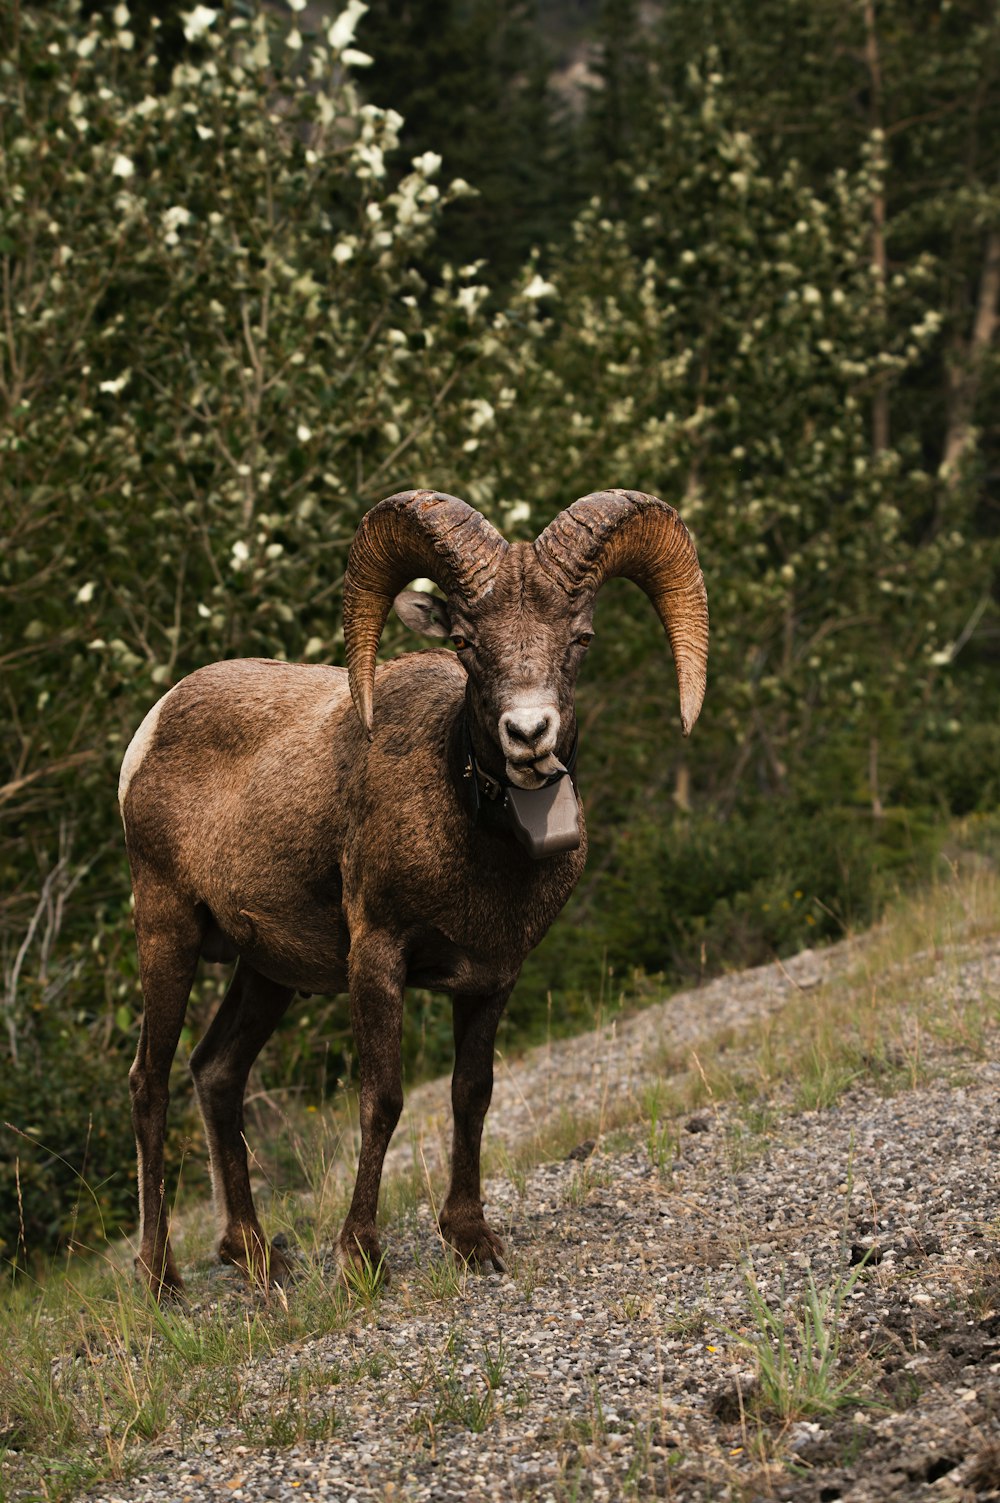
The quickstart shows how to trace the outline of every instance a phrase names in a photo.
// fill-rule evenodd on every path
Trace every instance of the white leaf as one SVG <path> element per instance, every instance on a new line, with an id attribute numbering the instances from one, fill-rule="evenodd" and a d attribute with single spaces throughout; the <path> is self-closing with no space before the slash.
<path id="1" fill-rule="evenodd" d="M 197 40 L 208 31 L 218 16 L 218 11 L 203 5 L 196 5 L 194 10 L 181 16 L 186 40 L 192 42 Z"/>
<path id="2" fill-rule="evenodd" d="M 368 5 L 361 0 L 349 0 L 348 4 L 328 29 L 327 40 L 332 50 L 339 51 L 347 46 L 353 39 L 358 22 L 368 9 Z"/>
<path id="3" fill-rule="evenodd" d="M 557 291 L 553 283 L 545 281 L 537 272 L 528 285 L 524 288 L 523 295 L 530 299 L 537 299 L 553 295 Z"/>
<path id="4" fill-rule="evenodd" d="M 124 390 L 131 377 L 131 371 L 129 367 L 116 378 L 99 382 L 99 392 L 117 396 Z"/>

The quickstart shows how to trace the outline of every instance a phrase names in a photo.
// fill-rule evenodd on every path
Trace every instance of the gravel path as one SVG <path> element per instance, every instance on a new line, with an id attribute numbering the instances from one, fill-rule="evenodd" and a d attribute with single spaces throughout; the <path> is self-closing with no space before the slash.
<path id="1" fill-rule="evenodd" d="M 393 1283 L 370 1309 L 358 1308 L 342 1328 L 258 1359 L 243 1374 L 245 1411 L 259 1414 L 263 1442 L 247 1445 L 247 1427 L 169 1437 L 123 1490 L 90 1495 L 136 1503 L 200 1503 L 210 1499 L 465 1500 L 744 1499 L 778 1498 L 833 1503 L 1000 1498 L 1000 1121 L 996 1111 L 1000 1064 L 956 1056 L 941 1042 L 931 1083 L 887 1097 L 856 1088 L 822 1112 L 797 1112 L 776 1100 L 719 1104 L 656 1127 L 616 1128 L 560 1160 L 490 1179 L 486 1205 L 512 1252 L 510 1276 L 449 1274 L 427 1204 L 419 1203 L 385 1228 Z M 588 1037 L 554 1044 L 501 1068 L 489 1121 L 494 1153 L 533 1140 L 546 1119 L 609 1102 L 622 1123 L 657 1071 L 724 1029 L 737 1049 L 741 1029 L 854 962 L 858 948 L 844 947 L 714 982 Z M 841 1400 L 833 1414 L 782 1419 L 757 1376 L 753 1298 L 792 1333 L 811 1284 L 831 1304 L 826 1328 L 840 1333 L 840 1359 L 831 1376 Z M 1000 943 L 993 939 L 948 954 L 935 975 L 912 982 L 997 1010 L 1000 999 Z M 447 1134 L 447 1084 L 437 1082 L 413 1092 L 390 1166 L 404 1173 L 415 1155 L 432 1162 Z M 249 1298 L 221 1276 L 202 1275 L 200 1298 L 232 1303 L 235 1319 Z M 283 1440 L 277 1422 L 293 1395 L 295 1436 Z"/>

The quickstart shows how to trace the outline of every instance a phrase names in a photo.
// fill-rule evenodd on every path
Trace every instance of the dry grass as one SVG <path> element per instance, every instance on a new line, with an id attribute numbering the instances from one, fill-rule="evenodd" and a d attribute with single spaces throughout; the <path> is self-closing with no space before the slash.
<path id="1" fill-rule="evenodd" d="M 967 876 L 956 870 L 934 886 L 897 903 L 875 929 L 856 942 L 856 957 L 843 974 L 795 993 L 784 1007 L 736 1034 L 730 1029 L 707 1038 L 681 1069 L 673 1048 L 657 1064 L 678 1113 L 724 1101 L 762 1102 L 779 1099 L 785 1107 L 818 1111 L 830 1106 L 851 1086 L 859 1082 L 889 1094 L 944 1075 L 959 1076 L 964 1062 L 984 1058 L 1000 1021 L 1000 995 L 966 997 L 961 982 L 962 955 L 972 943 L 997 932 L 1000 909 L 1000 880 L 990 867 L 977 864 Z"/>

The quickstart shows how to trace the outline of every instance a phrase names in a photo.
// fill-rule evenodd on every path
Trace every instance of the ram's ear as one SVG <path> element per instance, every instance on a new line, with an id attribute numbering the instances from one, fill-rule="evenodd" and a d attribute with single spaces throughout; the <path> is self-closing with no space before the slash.
<path id="1" fill-rule="evenodd" d="M 406 626 L 418 633 L 429 637 L 446 638 L 452 633 L 446 602 L 442 597 L 421 591 L 405 590 L 394 596 L 393 609 Z"/>

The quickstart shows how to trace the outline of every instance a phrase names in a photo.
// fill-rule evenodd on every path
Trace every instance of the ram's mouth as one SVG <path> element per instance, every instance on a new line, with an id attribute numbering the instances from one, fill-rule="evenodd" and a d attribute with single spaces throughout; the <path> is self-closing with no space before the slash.
<path id="1" fill-rule="evenodd" d="M 549 752 L 537 757 L 518 761 L 506 760 L 506 774 L 512 785 L 531 791 L 544 787 L 553 777 L 566 773 L 567 768 L 553 753 Z"/>

